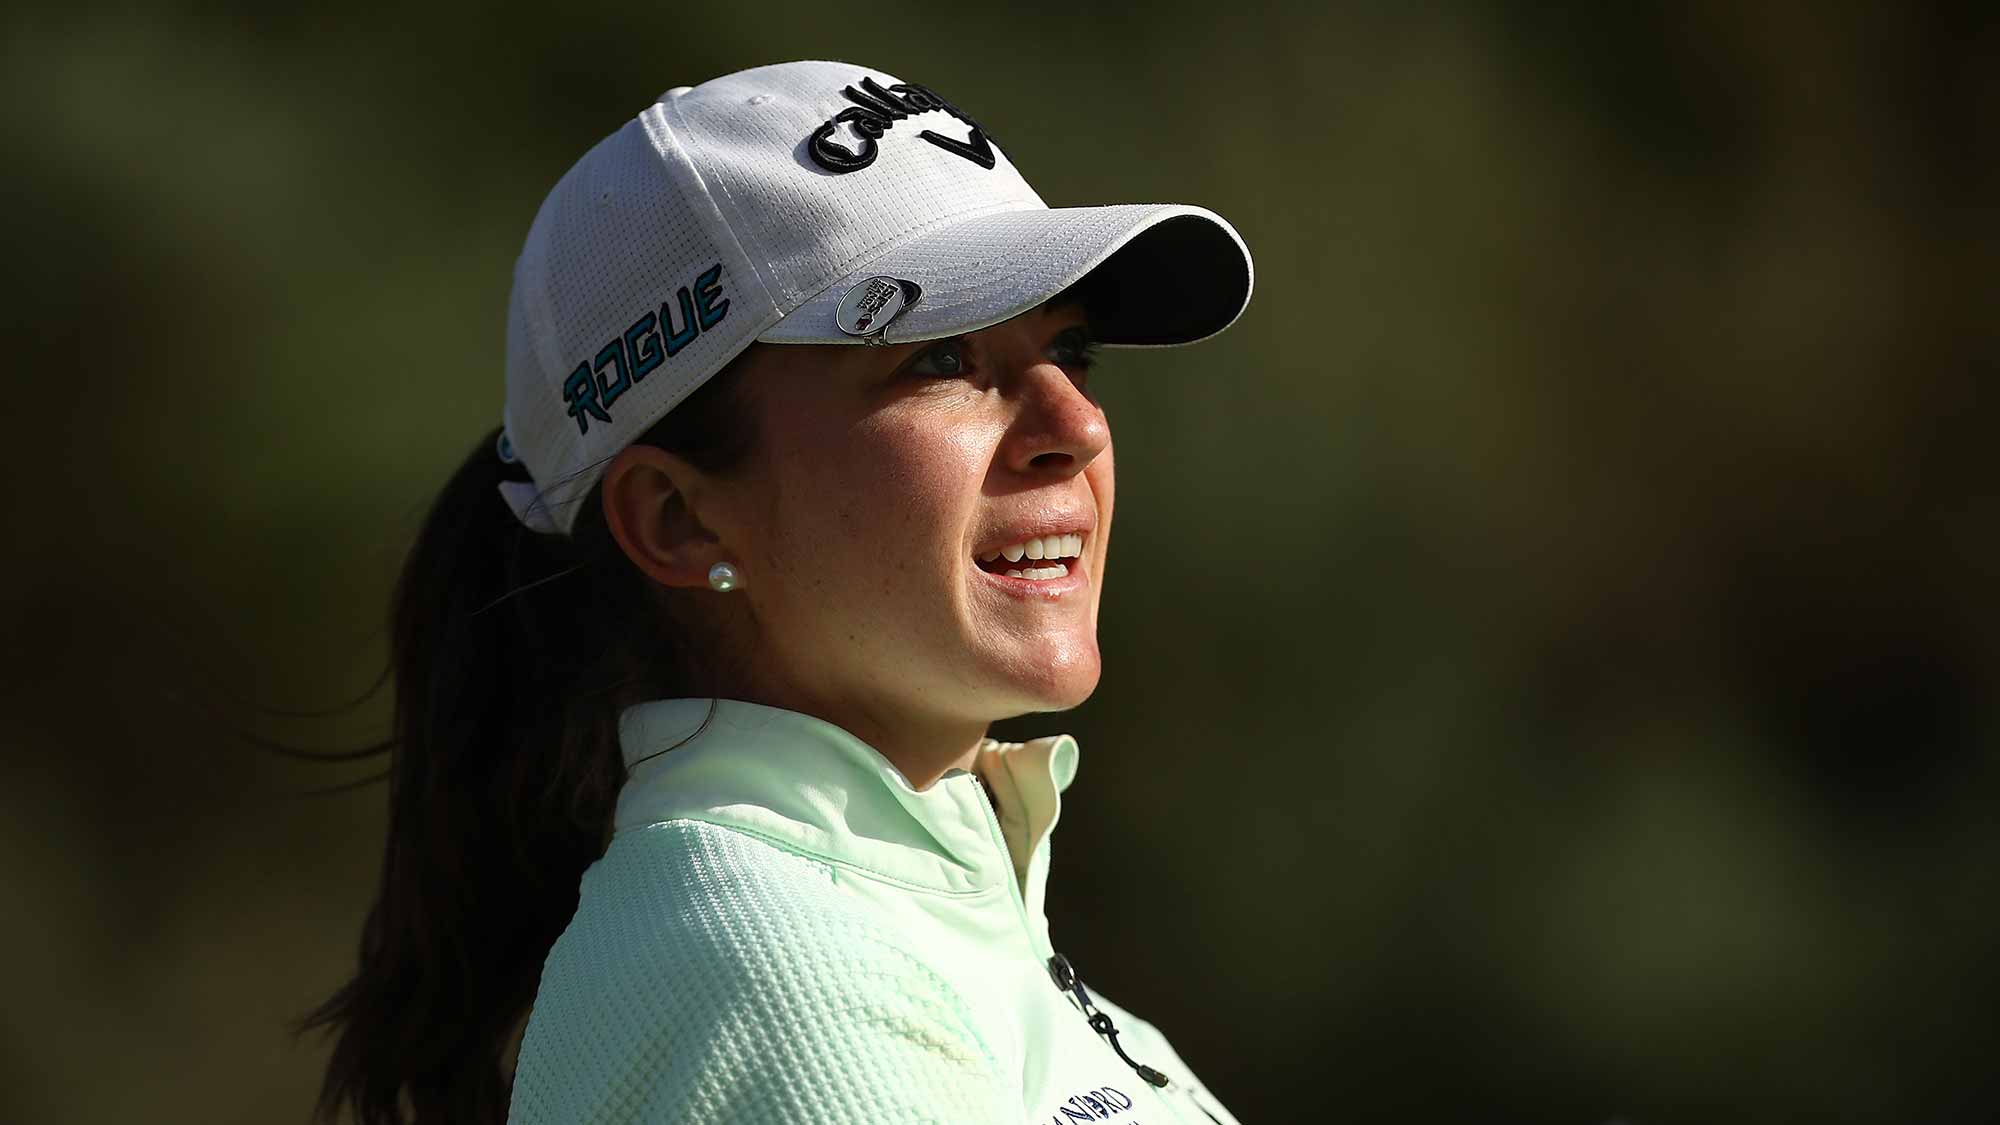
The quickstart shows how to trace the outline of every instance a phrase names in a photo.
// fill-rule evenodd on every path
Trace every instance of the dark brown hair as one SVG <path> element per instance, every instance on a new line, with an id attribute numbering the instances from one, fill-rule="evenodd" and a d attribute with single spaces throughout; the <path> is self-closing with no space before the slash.
<path id="1" fill-rule="evenodd" d="M 361 1125 L 504 1122 L 512 1080 L 501 1060 L 520 1018 L 533 1002 L 545 956 L 576 910 L 580 876 L 602 853 L 625 770 L 616 732 L 622 708 L 645 699 L 713 694 L 674 620 L 677 597 L 639 573 L 607 530 L 596 488 L 587 489 L 572 537 L 537 534 L 522 527 L 496 489 L 503 479 L 527 480 L 525 469 L 498 459 L 495 430 L 480 438 L 434 502 L 402 567 L 390 607 L 393 734 L 382 743 L 341 757 L 388 753 L 389 830 L 378 887 L 362 933 L 354 977 L 294 1025 L 295 1035 L 325 1027 L 336 1039 L 317 1103 L 317 1119 L 331 1122 L 347 1107 Z M 726 474 L 741 465 L 758 439 L 739 375 L 754 345 L 636 439 L 677 454 L 706 473 Z"/>

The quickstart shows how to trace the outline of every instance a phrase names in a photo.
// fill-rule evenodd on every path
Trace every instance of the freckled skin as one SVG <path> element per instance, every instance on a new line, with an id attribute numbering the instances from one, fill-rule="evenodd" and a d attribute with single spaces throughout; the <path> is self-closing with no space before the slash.
<path id="1" fill-rule="evenodd" d="M 1115 490 L 1110 430 L 1081 369 L 1057 363 L 1056 335 L 1085 321 L 1080 307 L 1043 307 L 964 337 L 965 370 L 947 375 L 897 371 L 939 341 L 881 347 L 841 345 L 760 345 L 742 374 L 752 393 L 762 441 L 746 472 L 713 478 L 656 449 L 635 446 L 615 458 L 603 482 L 607 518 L 628 555 L 658 582 L 690 590 L 705 635 L 744 657 L 716 663 L 731 670 L 711 693 L 796 710 L 839 724 L 885 754 L 920 789 L 951 766 L 970 767 L 976 743 L 997 718 L 1076 707 L 1093 693 L 1102 671 L 1096 629 Z M 1008 525 L 1052 511 L 1094 512 L 1096 525 L 1084 543 L 1085 588 L 1057 599 L 1010 597 L 976 567 L 972 552 Z M 708 566 L 732 560 L 744 574 L 743 588 L 724 595 L 705 590 Z"/>

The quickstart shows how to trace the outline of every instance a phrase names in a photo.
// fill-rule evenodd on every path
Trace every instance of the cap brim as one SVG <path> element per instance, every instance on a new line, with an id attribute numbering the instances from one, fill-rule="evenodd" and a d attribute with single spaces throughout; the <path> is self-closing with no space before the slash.
<path id="1" fill-rule="evenodd" d="M 929 228 L 900 242 L 810 298 L 756 338 L 769 343 L 864 343 L 836 327 L 835 310 L 848 290 L 871 276 L 885 275 L 917 283 L 922 295 L 884 327 L 879 338 L 889 344 L 940 338 L 977 330 L 1019 315 L 1084 280 L 1094 339 L 1106 345 L 1167 346 L 1190 343 L 1217 334 L 1236 320 L 1249 301 L 1254 269 L 1245 243 L 1227 221 L 1203 207 L 1175 204 L 1131 204 L 1089 207 L 1015 210 L 972 216 Z"/>

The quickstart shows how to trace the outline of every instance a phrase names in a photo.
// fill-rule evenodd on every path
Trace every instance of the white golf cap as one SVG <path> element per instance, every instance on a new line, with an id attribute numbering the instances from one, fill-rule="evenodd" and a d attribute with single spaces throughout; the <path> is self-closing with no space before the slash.
<path id="1" fill-rule="evenodd" d="M 505 482 L 500 489 L 522 524 L 539 532 L 567 534 L 606 462 L 753 342 L 839 344 L 898 343 L 947 337 L 989 326 L 1030 310 L 1090 274 L 1092 337 L 1108 346 L 1163 346 L 1190 343 L 1221 331 L 1241 315 L 1253 286 L 1248 248 L 1227 221 L 1201 206 L 1158 203 L 1050 209 L 1024 180 L 994 136 L 940 94 L 872 68 L 830 61 L 801 61 L 754 68 L 667 93 L 585 154 L 557 183 L 539 209 L 515 266 L 507 328 L 505 421 L 499 455 L 524 462 L 532 482 Z"/>

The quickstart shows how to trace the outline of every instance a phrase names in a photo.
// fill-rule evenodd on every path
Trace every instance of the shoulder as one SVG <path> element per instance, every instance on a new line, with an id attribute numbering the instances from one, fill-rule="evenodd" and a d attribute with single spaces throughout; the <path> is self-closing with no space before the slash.
<path id="1" fill-rule="evenodd" d="M 545 989 L 551 974 L 573 975 L 595 990 L 610 978 L 636 985 L 657 980 L 678 1003 L 723 1006 L 815 997 L 885 976 L 934 985 L 926 991 L 941 998 L 954 995 L 946 978 L 851 897 L 839 891 L 828 864 L 787 850 L 735 828 L 682 819 L 621 832 L 583 878 L 577 912 L 552 951 L 544 972 Z"/>
<path id="2" fill-rule="evenodd" d="M 516 1073 L 515 1120 L 775 1122 L 842 1119 L 852 1103 L 876 1103 L 874 1117 L 893 1120 L 896 1099 L 947 1100 L 969 1122 L 985 1118 L 955 1101 L 967 1095 L 990 1100 L 994 1064 L 966 1006 L 943 974 L 837 891 L 827 866 L 732 829 L 688 820 L 621 832 L 583 880 L 577 913 L 547 958 Z"/>

